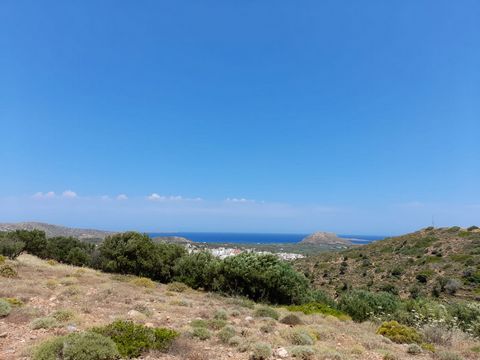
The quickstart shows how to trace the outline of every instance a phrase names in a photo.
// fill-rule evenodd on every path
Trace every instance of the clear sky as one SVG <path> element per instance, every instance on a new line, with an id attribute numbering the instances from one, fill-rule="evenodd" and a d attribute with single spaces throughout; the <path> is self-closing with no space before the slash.
<path id="1" fill-rule="evenodd" d="M 307 232 L 325 229 L 342 233 L 397 234 L 430 225 L 434 215 L 436 225 L 480 225 L 480 2 L 475 0 L 332 1 L 234 1 L 230 0 L 206 1 L 38 1 L 2 0 L 0 4 L 0 222 L 29 220 L 110 229 L 266 232 Z"/>

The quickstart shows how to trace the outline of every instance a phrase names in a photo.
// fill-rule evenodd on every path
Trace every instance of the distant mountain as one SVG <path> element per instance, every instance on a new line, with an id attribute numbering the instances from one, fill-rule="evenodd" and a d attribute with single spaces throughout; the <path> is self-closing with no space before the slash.
<path id="1" fill-rule="evenodd" d="M 106 236 L 114 234 L 114 232 L 90 229 L 86 229 L 72 228 L 61 226 L 38 222 L 21 222 L 19 223 L 0 223 L 0 231 L 30 230 L 40 230 L 45 232 L 47 237 L 64 236 L 69 237 L 73 237 L 77 238 L 81 240 L 103 240 Z"/>
<path id="2" fill-rule="evenodd" d="M 299 242 L 302 244 L 325 245 L 351 245 L 351 242 L 346 239 L 340 238 L 334 233 L 324 232 L 316 232 L 306 237 Z"/>
<path id="3" fill-rule="evenodd" d="M 357 288 L 376 291 L 381 290 L 399 294 L 404 297 L 427 296 L 433 295 L 443 297 L 455 296 L 463 298 L 480 300 L 480 228 L 476 227 L 463 228 L 457 227 L 437 228 L 429 227 L 413 233 L 377 241 L 367 245 L 355 246 L 343 251 L 323 253 L 305 258 L 297 261 L 296 266 L 309 275 L 316 286 L 334 295 L 338 295 L 346 289 Z"/>
<path id="4" fill-rule="evenodd" d="M 176 236 L 157 236 L 159 237 L 154 237 L 151 239 L 155 242 L 164 242 L 171 243 L 184 244 L 193 243 L 193 241 L 188 239 L 184 237 Z"/>

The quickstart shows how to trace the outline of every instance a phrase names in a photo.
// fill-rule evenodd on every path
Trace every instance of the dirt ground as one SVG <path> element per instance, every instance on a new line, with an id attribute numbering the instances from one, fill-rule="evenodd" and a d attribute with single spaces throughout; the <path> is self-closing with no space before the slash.
<path id="1" fill-rule="evenodd" d="M 296 347 L 291 340 L 291 334 L 299 329 L 314 334 L 315 344 L 308 346 L 316 353 L 309 359 L 431 359 L 436 356 L 426 350 L 416 356 L 407 353 L 408 345 L 398 345 L 375 333 L 377 325 L 367 322 L 360 324 L 349 321 L 342 321 L 330 316 L 297 314 L 304 324 L 297 326 L 287 325 L 269 318 L 255 317 L 255 309 L 261 306 L 241 299 L 231 298 L 189 289 L 180 292 L 173 286 L 157 284 L 152 287 L 137 278 L 106 274 L 93 270 L 52 263 L 27 255 L 22 255 L 12 263 L 18 271 L 18 278 L 0 278 L 0 297 L 20 299 L 24 305 L 14 307 L 9 315 L 0 319 L 0 360 L 29 359 L 33 347 L 47 338 L 106 324 L 118 319 L 130 319 L 148 326 L 173 328 L 182 334 L 167 353 L 147 353 L 141 359 L 184 359 L 188 360 L 239 359 L 249 359 L 253 346 L 259 342 L 269 344 L 273 351 L 272 359 L 291 359 Z M 203 341 L 192 335 L 193 327 L 189 324 L 196 319 L 213 319 L 219 311 L 227 315 L 226 323 L 234 328 L 240 343 L 227 345 L 218 338 L 219 330 L 211 329 L 211 338 Z M 437 347 L 437 353 L 444 350 L 457 353 L 464 359 L 478 359 L 479 355 L 470 349 L 480 345 L 470 339 L 457 334 L 448 348 Z M 34 329 L 36 319 L 48 316 L 62 309 L 72 315 L 70 319 L 58 322 L 51 327 Z M 280 319 L 291 313 L 285 309 L 278 307 Z"/>

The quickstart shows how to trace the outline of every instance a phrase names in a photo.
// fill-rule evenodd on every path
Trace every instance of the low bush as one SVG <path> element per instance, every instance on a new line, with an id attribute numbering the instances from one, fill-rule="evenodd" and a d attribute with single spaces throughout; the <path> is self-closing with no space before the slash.
<path id="1" fill-rule="evenodd" d="M 169 284 L 168 283 L 167 290 L 169 291 L 181 293 L 187 290 L 188 288 L 188 286 L 180 282 L 173 282 Z"/>
<path id="2" fill-rule="evenodd" d="M 195 319 L 190 322 L 190 326 L 194 328 L 200 327 L 207 328 L 208 326 L 208 322 L 206 320 L 202 319 Z"/>
<path id="3" fill-rule="evenodd" d="M 415 329 L 404 325 L 399 324 L 397 321 L 388 321 L 390 322 L 385 322 L 377 329 L 377 334 L 384 336 L 396 343 L 408 343 L 406 344 L 415 343 L 421 343 L 422 337 Z"/>
<path id="4" fill-rule="evenodd" d="M 1 255 L 0 256 L 0 265 L 4 264 L 5 262 L 5 256 Z"/>
<path id="5" fill-rule="evenodd" d="M 268 317 L 277 320 L 279 319 L 279 313 L 274 309 L 270 307 L 266 306 L 263 306 L 255 310 L 254 315 L 257 317 Z"/>
<path id="6" fill-rule="evenodd" d="M 228 325 L 228 326 L 223 327 L 218 333 L 217 335 L 222 342 L 224 343 L 228 343 L 230 339 L 236 335 L 236 331 L 235 331 L 234 327 Z"/>
<path id="7" fill-rule="evenodd" d="M 228 345 L 233 346 L 238 346 L 242 343 L 243 339 L 239 336 L 232 336 L 228 341 Z"/>
<path id="8" fill-rule="evenodd" d="M 7 316 L 10 314 L 11 310 L 11 304 L 7 301 L 3 299 L 0 299 L 0 318 L 3 317 Z"/>
<path id="9" fill-rule="evenodd" d="M 461 356 L 455 353 L 447 351 L 436 352 L 434 358 L 437 360 L 465 360 Z"/>
<path id="10" fill-rule="evenodd" d="M 314 345 L 315 341 L 315 336 L 314 336 L 304 329 L 300 329 L 296 328 L 298 329 L 290 329 L 286 330 L 282 333 L 282 337 L 283 337 L 293 345 Z"/>
<path id="11" fill-rule="evenodd" d="M 214 319 L 221 320 L 226 320 L 228 319 L 228 315 L 226 311 L 224 309 L 220 309 L 216 311 L 214 315 Z"/>
<path id="12" fill-rule="evenodd" d="M 60 322 L 65 322 L 73 319 L 75 316 L 73 311 L 66 309 L 62 309 L 55 311 L 51 316 L 56 320 Z"/>
<path id="13" fill-rule="evenodd" d="M 330 315 L 338 318 L 342 320 L 347 320 L 351 318 L 345 313 L 330 306 L 323 303 L 314 302 L 312 303 L 308 303 L 300 305 L 293 305 L 286 307 L 290 311 L 295 311 L 302 312 L 307 315 L 317 313 L 326 315 Z"/>
<path id="14" fill-rule="evenodd" d="M 428 343 L 431 343 L 439 345 L 447 346 L 451 344 L 452 334 L 451 330 L 445 328 L 438 325 L 427 325 L 422 330 L 424 340 Z"/>
<path id="15" fill-rule="evenodd" d="M 3 300 L 7 302 L 13 307 L 20 307 L 24 305 L 24 302 L 21 300 L 17 298 L 0 298 L 0 300 Z"/>
<path id="16" fill-rule="evenodd" d="M 144 351 L 151 350 L 166 350 L 174 339 L 179 335 L 176 331 L 164 328 L 150 328 L 130 321 L 118 320 L 108 325 L 92 329 L 92 331 L 111 338 L 117 346 L 119 353 L 124 357 L 130 358 L 140 356 Z"/>
<path id="17" fill-rule="evenodd" d="M 300 317 L 294 314 L 289 314 L 280 320 L 281 323 L 288 325 L 296 326 L 297 325 L 302 325 L 303 323 L 303 322 L 300 318 Z"/>
<path id="18" fill-rule="evenodd" d="M 392 294 L 384 292 L 374 293 L 362 290 L 354 290 L 343 295 L 339 302 L 339 309 L 351 316 L 354 321 L 362 322 L 369 319 L 374 315 L 387 313 L 392 314 L 401 307 L 399 298 Z"/>
<path id="19" fill-rule="evenodd" d="M 256 343 L 251 346 L 252 351 L 249 358 L 251 360 L 266 360 L 270 358 L 272 354 L 272 350 L 270 345 L 266 343 Z"/>
<path id="20" fill-rule="evenodd" d="M 34 349 L 32 360 L 112 360 L 119 359 L 120 355 L 114 342 L 109 338 L 93 332 L 85 332 L 83 333 L 76 333 L 61 337 L 59 337 L 43 342 Z"/>
<path id="21" fill-rule="evenodd" d="M 207 328 L 201 327 L 196 327 L 193 329 L 192 336 L 197 338 L 201 340 L 206 340 L 211 338 L 211 333 Z"/>
<path id="22" fill-rule="evenodd" d="M 12 266 L 8 264 L 2 264 L 4 265 L 0 265 L 0 277 L 10 278 L 14 278 L 18 276 L 18 274 L 15 268 Z"/>
<path id="23" fill-rule="evenodd" d="M 51 317 L 42 317 L 33 320 L 30 325 L 32 329 L 36 330 L 37 329 L 48 329 L 58 327 L 59 325 L 58 321 L 55 318 Z"/>
<path id="24" fill-rule="evenodd" d="M 136 277 L 132 279 L 129 282 L 137 286 L 147 288 L 154 288 L 158 285 L 155 282 L 148 278 L 142 277 Z"/>
<path id="25" fill-rule="evenodd" d="M 410 344 L 407 349 L 407 353 L 413 355 L 417 355 L 421 353 L 422 353 L 422 348 L 417 344 Z"/>
<path id="26" fill-rule="evenodd" d="M 290 353 L 292 357 L 297 358 L 303 360 L 309 360 L 314 359 L 315 355 L 315 350 L 313 347 L 309 346 L 305 346 L 299 345 L 301 346 L 295 346 L 290 349 Z"/>
<path id="27" fill-rule="evenodd" d="M 214 330 L 219 330 L 225 326 L 226 326 L 227 322 L 225 320 L 219 319 L 210 319 L 212 320 L 208 320 L 208 327 Z"/>

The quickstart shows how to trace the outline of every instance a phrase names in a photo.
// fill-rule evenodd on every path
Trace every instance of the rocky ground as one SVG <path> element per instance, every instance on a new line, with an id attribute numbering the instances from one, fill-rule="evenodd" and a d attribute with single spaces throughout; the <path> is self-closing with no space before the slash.
<path id="1" fill-rule="evenodd" d="M 414 356 L 407 353 L 407 345 L 398 345 L 375 333 L 378 326 L 368 322 L 359 324 L 329 316 L 297 314 L 303 324 L 292 326 L 270 318 L 256 316 L 256 310 L 261 306 L 242 299 L 230 298 L 172 285 L 155 284 L 138 278 L 107 274 L 92 270 L 47 262 L 28 255 L 22 255 L 13 263 L 18 272 L 18 278 L 0 278 L 0 297 L 20 299 L 24 305 L 15 306 L 9 315 L 0 319 L 0 360 L 29 359 L 32 347 L 50 337 L 88 329 L 94 326 L 106 324 L 118 319 L 130 319 L 148 326 L 169 327 L 182 333 L 167 353 L 151 353 L 144 355 L 143 359 L 180 359 L 191 360 L 214 359 L 249 359 L 253 347 L 259 343 L 269 344 L 273 351 L 272 359 L 290 359 L 299 349 L 292 340 L 294 333 L 303 331 L 313 335 L 314 343 L 307 347 L 315 352 L 310 359 L 429 359 L 434 356 L 426 351 Z M 221 329 L 210 328 L 210 339 L 201 340 L 193 335 L 192 321 L 200 319 L 211 320 L 216 318 L 227 318 L 217 326 L 230 325 L 235 330 L 236 340 L 226 345 L 219 337 Z M 456 333 L 448 350 L 453 351 L 466 359 L 475 359 L 478 354 L 470 350 L 479 344 Z M 67 314 L 54 323 L 44 324 L 37 319 L 47 317 L 52 318 L 52 314 Z M 280 319 L 292 313 L 281 307 L 275 309 L 280 315 Z"/>

